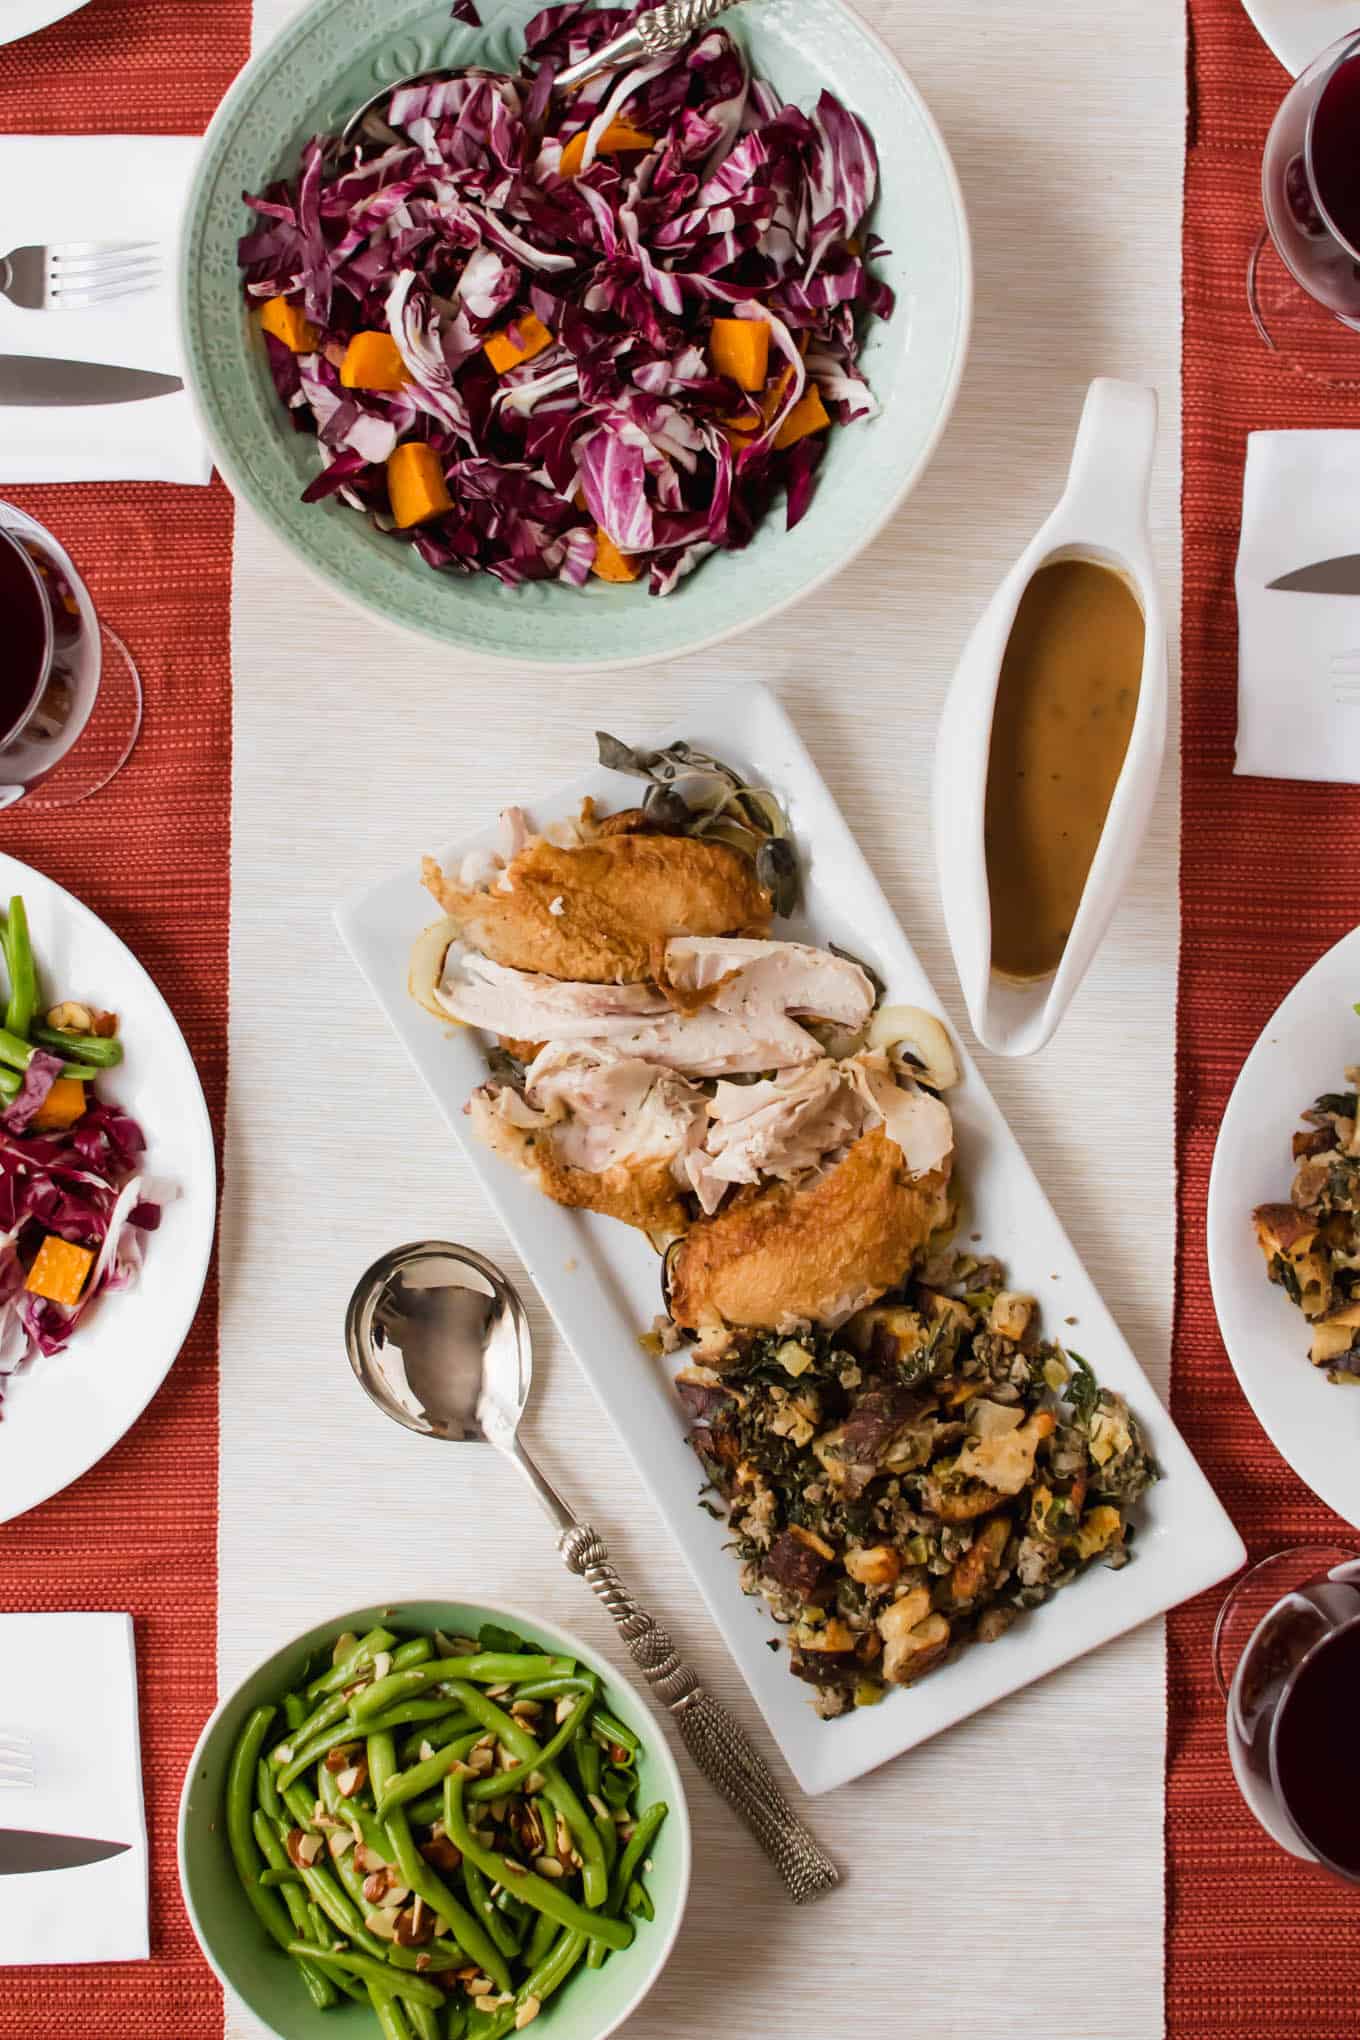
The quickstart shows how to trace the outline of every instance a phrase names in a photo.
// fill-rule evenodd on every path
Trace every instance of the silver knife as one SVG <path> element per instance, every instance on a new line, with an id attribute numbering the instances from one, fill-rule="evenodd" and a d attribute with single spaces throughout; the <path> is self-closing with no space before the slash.
<path id="1" fill-rule="evenodd" d="M 182 381 L 174 376 L 132 368 L 70 360 L 0 354 L 0 406 L 76 406 L 134 402 L 182 390 Z"/>
<path id="2" fill-rule="evenodd" d="M 1319 562 L 1294 571 L 1268 584 L 1270 589 L 1285 592 L 1353 596 L 1360 595 L 1360 554 L 1350 554 Z"/>
<path id="3" fill-rule="evenodd" d="M 119 1855 L 129 1850 L 130 1844 L 18 1830 L 0 1829 L 0 1876 L 68 1869 L 96 1863 Z"/>

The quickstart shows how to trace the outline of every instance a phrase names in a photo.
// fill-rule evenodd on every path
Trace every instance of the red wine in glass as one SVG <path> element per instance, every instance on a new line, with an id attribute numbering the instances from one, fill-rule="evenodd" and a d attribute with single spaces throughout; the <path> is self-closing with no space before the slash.
<path id="1" fill-rule="evenodd" d="M 1353 1551 L 1301 1547 L 1262 1562 L 1236 1584 L 1220 1616 L 1214 1644 L 1220 1683 L 1227 1691 L 1229 1752 L 1242 1794 L 1265 1830 L 1289 1852 L 1349 1880 L 1360 1882 L 1360 1746 L 1352 1731 L 1360 1689 L 1360 1560 Z"/>
<path id="2" fill-rule="evenodd" d="M 1360 35 L 1352 34 L 1330 48 L 1298 79 L 1279 110 L 1267 143 L 1263 166 L 1263 200 L 1267 225 L 1256 245 L 1249 268 L 1249 299 L 1257 327 L 1267 344 L 1295 357 L 1292 365 L 1331 381 L 1341 368 L 1348 379 L 1360 376 L 1360 351 L 1338 351 L 1335 320 L 1360 332 Z"/>
<path id="3" fill-rule="evenodd" d="M 43 805 L 70 805 L 103 787 L 128 758 L 141 725 L 141 687 L 136 668 L 121 641 L 100 622 L 88 592 L 66 552 L 50 534 L 14 505 L 0 502 L 0 810 L 35 792 Z"/>

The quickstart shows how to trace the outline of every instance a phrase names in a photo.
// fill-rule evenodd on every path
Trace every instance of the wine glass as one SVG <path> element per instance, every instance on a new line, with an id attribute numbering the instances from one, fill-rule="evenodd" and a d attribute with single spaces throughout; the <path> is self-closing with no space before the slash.
<path id="1" fill-rule="evenodd" d="M 1264 342 L 1287 359 L 1289 367 L 1320 381 L 1360 386 L 1360 346 L 1343 337 L 1342 328 L 1360 334 L 1360 33 L 1355 32 L 1328 48 L 1297 80 L 1280 108 L 1267 141 L 1261 177 L 1266 220 L 1249 262 L 1248 295 L 1253 318 Z"/>
<path id="2" fill-rule="evenodd" d="M 1360 1687 L 1360 1547 L 1339 1545 L 1304 1545 L 1285 1550 L 1258 1563 L 1237 1582 L 1220 1611 L 1213 1642 L 1215 1672 L 1227 1705 L 1227 1735 L 1230 1758 L 1243 1797 L 1265 1831 L 1288 1852 L 1348 1880 L 1360 1883 L 1360 1756 L 1353 1725 L 1355 1696 Z"/>
<path id="3" fill-rule="evenodd" d="M 0 501 L 0 644 L 7 648 L 0 660 L 0 810 L 26 798 L 36 807 L 70 806 L 105 787 L 130 756 L 142 724 L 141 677 L 124 643 L 99 619 L 89 592 L 67 553 L 55 538 L 18 506 Z"/>

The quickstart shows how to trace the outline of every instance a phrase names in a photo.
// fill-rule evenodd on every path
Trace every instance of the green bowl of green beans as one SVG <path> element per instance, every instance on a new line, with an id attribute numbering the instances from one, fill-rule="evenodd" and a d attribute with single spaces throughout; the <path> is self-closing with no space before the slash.
<path id="1" fill-rule="evenodd" d="M 691 1837 L 683 1786 L 661 1728 L 646 1704 L 588 1647 L 554 1626 L 512 1608 L 423 1600 L 351 1610 L 304 1633 L 258 1666 L 212 1715 L 194 1752 L 181 1799 L 178 1860 L 187 1910 L 205 1956 L 222 1982 L 281 2040 L 507 2040 L 531 2026 L 547 2040 L 604 2040 L 635 2010 L 666 1962 L 682 1920 L 690 1879 Z"/>

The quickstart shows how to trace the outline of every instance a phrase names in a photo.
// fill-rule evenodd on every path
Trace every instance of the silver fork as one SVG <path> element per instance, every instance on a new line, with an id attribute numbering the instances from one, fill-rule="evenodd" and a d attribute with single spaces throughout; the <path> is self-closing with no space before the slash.
<path id="1" fill-rule="evenodd" d="M 35 1773 L 32 1746 L 23 1735 L 0 1730 L 0 1791 L 7 1789 L 29 1789 L 35 1785 Z"/>
<path id="2" fill-rule="evenodd" d="M 75 242 L 46 246 L 36 244 L 20 247 L 0 259 L 0 293 L 22 309 L 78 309 L 144 293 L 155 287 L 161 272 L 160 248 L 156 242 L 118 243 Z"/>

